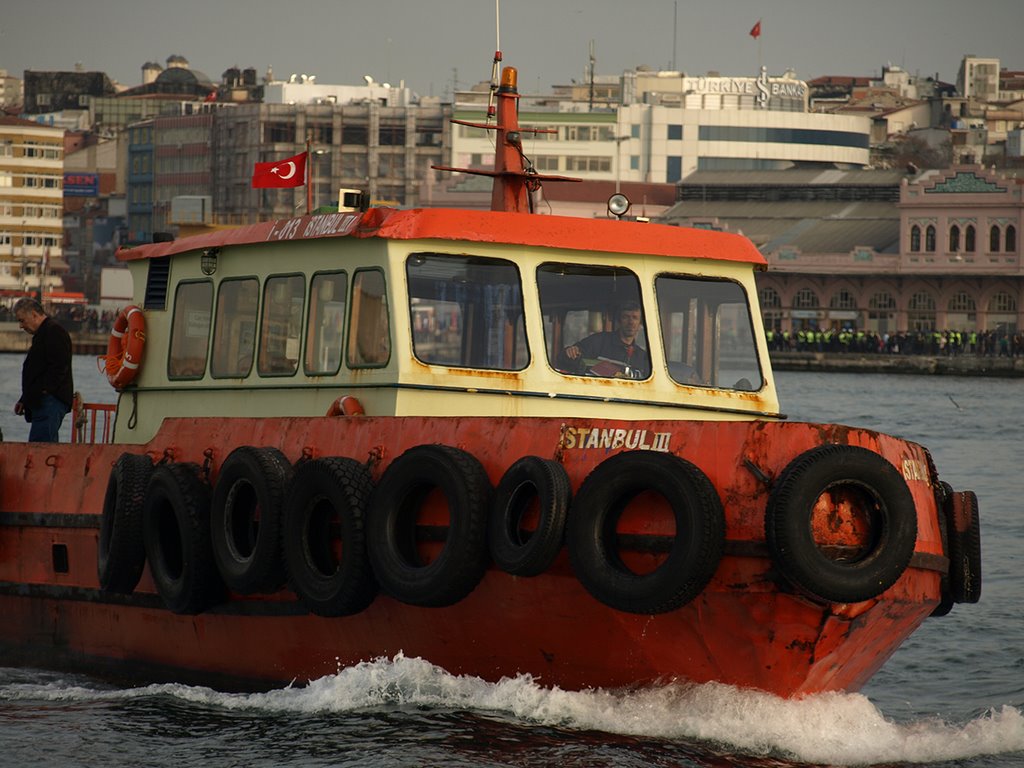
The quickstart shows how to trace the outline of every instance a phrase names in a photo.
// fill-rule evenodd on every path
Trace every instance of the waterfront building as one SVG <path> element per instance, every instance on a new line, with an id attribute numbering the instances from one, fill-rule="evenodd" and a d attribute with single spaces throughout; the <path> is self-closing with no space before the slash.
<path id="1" fill-rule="evenodd" d="M 62 286 L 60 274 L 66 270 L 63 254 L 63 207 L 64 131 L 21 118 L 0 116 L 0 295 L 5 302 L 30 292 L 45 296 Z"/>
<path id="2" fill-rule="evenodd" d="M 808 87 L 791 72 L 772 78 L 764 68 L 757 77 L 688 76 L 682 73 L 638 69 L 623 74 L 620 104 L 612 108 L 600 101 L 590 110 L 585 83 L 565 91 L 575 101 L 555 102 L 548 100 L 520 108 L 520 126 L 548 131 L 536 134 L 523 130 L 524 151 L 538 172 L 576 176 L 584 179 L 651 184 L 675 183 L 697 170 L 762 170 L 794 167 L 859 168 L 869 165 L 871 120 L 863 116 L 810 113 L 808 106 Z M 492 136 L 480 129 L 459 125 L 452 135 L 451 164 L 458 167 L 482 167 L 493 150 Z M 481 107 L 463 100 L 457 105 L 456 118 L 481 123 L 486 116 Z"/>
<path id="3" fill-rule="evenodd" d="M 663 217 L 670 223 L 740 232 L 753 240 L 769 262 L 769 271 L 757 275 L 761 307 L 766 327 L 779 332 L 852 328 L 882 334 L 909 331 L 940 330 L 1016 332 L 1024 328 L 1024 281 L 1020 237 L 1024 221 L 1024 187 L 1022 180 L 976 166 L 959 166 L 941 171 L 791 171 L 755 174 L 694 174 L 679 186 L 677 204 Z"/>
<path id="4" fill-rule="evenodd" d="M 443 146 L 449 129 L 450 107 L 439 104 L 387 106 L 373 100 L 355 103 L 273 104 L 246 104 L 218 112 L 213 124 L 214 181 L 213 208 L 219 223 L 236 225 L 274 218 L 286 218 L 305 213 L 307 188 L 253 189 L 250 182 L 255 163 L 273 161 L 304 152 L 309 141 L 311 155 L 307 170 L 313 209 L 336 204 L 339 188 L 355 188 L 367 192 L 373 204 L 412 207 L 423 205 L 427 196 L 431 165 L 444 164 Z"/>

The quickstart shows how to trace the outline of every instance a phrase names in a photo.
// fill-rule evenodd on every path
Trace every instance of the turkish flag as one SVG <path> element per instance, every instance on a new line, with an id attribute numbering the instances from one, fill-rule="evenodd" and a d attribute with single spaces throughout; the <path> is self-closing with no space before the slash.
<path id="1" fill-rule="evenodd" d="M 305 176 L 307 153 L 302 153 L 276 162 L 256 162 L 251 184 L 252 188 L 283 188 L 304 186 L 305 182 Z"/>
<path id="2" fill-rule="evenodd" d="M 756 39 L 760 36 L 761 32 L 761 20 L 758 21 L 749 32 L 750 36 Z"/>

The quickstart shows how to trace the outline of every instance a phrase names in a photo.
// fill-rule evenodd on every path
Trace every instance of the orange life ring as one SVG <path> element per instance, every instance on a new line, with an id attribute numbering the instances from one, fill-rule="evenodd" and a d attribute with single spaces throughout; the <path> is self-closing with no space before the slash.
<path id="1" fill-rule="evenodd" d="M 110 384 L 119 391 L 132 382 L 138 374 L 142 361 L 145 342 L 145 318 L 142 310 L 133 305 L 124 308 L 117 317 L 111 330 L 105 362 L 105 371 Z"/>
<path id="2" fill-rule="evenodd" d="M 331 417 L 364 415 L 365 412 L 360 402 L 356 397 L 349 395 L 345 395 L 336 399 L 329 408 L 326 415 Z"/>

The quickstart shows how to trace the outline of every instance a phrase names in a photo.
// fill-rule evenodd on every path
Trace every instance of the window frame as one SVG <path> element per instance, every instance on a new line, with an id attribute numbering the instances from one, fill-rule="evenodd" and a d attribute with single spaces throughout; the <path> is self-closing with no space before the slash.
<path id="1" fill-rule="evenodd" d="M 761 309 L 752 305 L 751 296 L 742 282 L 733 279 L 677 272 L 660 272 L 653 277 L 657 321 L 667 375 L 670 381 L 677 386 L 736 392 L 762 392 L 767 385 L 764 362 L 758 344 L 756 310 Z M 666 333 L 665 320 L 672 308 L 660 285 L 663 280 L 684 280 L 692 283 L 727 284 L 736 287 L 746 309 L 747 327 L 752 355 L 750 362 L 754 365 L 758 379 L 756 383 L 743 376 L 737 382 L 746 380 L 751 387 L 724 386 L 720 383 L 680 381 L 671 371 L 672 354 L 669 348 L 671 340 Z M 701 325 L 693 332 L 701 337 L 700 345 L 710 342 L 711 349 L 699 349 L 701 366 L 708 372 L 703 375 L 709 380 L 712 372 L 716 379 L 720 379 L 722 372 L 723 335 L 721 331 L 722 318 L 721 309 L 724 304 L 740 304 L 736 302 L 719 302 L 713 315 L 697 318 Z M 689 361 L 677 361 L 690 367 Z M 703 298 L 700 303 L 708 303 Z"/>
<path id="2" fill-rule="evenodd" d="M 346 337 L 348 317 L 349 294 L 351 287 L 350 275 L 348 269 L 334 269 L 332 270 L 319 270 L 313 273 L 309 280 L 306 303 L 305 325 L 302 352 L 302 371 L 305 376 L 312 377 L 336 376 L 340 371 L 345 361 Z M 345 279 L 343 298 L 344 305 L 341 312 L 341 327 L 339 339 L 339 350 L 337 366 L 333 369 L 315 370 L 310 367 L 309 360 L 313 338 L 313 331 L 312 318 L 314 299 L 314 287 L 318 278 L 325 276 L 335 276 L 343 275 Z"/>
<path id="3" fill-rule="evenodd" d="M 531 353 L 526 324 L 526 304 L 524 294 L 522 269 L 513 259 L 468 253 L 450 253 L 435 251 L 416 251 L 408 254 L 404 260 L 409 317 L 411 351 L 415 359 L 425 365 L 503 373 L 514 373 L 523 371 L 530 366 Z M 473 350 L 463 353 L 460 360 L 454 362 L 437 359 L 427 359 L 418 347 L 416 308 L 412 300 L 433 301 L 433 305 L 423 305 L 435 312 L 439 304 L 453 304 L 459 308 L 459 339 L 461 348 L 468 340 L 478 345 L 487 341 L 489 334 L 500 328 L 489 323 L 486 314 L 489 308 L 486 302 L 479 302 L 480 312 L 468 318 L 465 311 L 467 304 L 459 302 L 456 297 L 449 299 L 434 299 L 417 295 L 414 286 L 415 279 L 431 279 L 426 275 L 414 275 L 412 270 L 424 263 L 429 259 L 459 263 L 464 267 L 475 267 L 492 270 L 492 278 L 500 277 L 493 270 L 511 271 L 512 280 L 502 283 L 494 279 L 472 283 L 478 287 L 492 285 L 513 286 L 518 292 L 518 307 L 508 306 L 502 307 L 506 311 L 517 307 L 519 311 L 518 321 L 513 324 L 513 332 L 519 334 L 519 338 L 513 338 L 510 349 L 503 344 L 499 351 L 512 356 L 513 366 L 481 365 Z M 477 320 L 484 326 L 479 332 L 484 334 L 477 339 L 466 339 L 465 328 L 478 326 Z M 523 358 L 518 354 L 521 346 Z M 420 264 L 415 263 L 417 258 L 421 259 Z"/>
<path id="4" fill-rule="evenodd" d="M 257 326 L 258 330 L 255 364 L 257 375 L 261 378 L 271 378 L 292 377 L 298 374 L 302 357 L 303 325 L 306 318 L 306 307 L 308 292 L 308 282 L 304 273 L 298 272 L 268 274 L 262 281 L 258 311 L 259 318 Z M 267 297 L 272 282 L 280 280 L 292 281 L 295 277 L 300 278 L 302 289 L 302 297 L 303 306 L 299 309 L 298 317 L 297 342 L 299 346 L 292 371 L 276 371 L 264 368 L 264 359 L 269 335 L 268 328 L 268 304 Z M 285 334 L 286 344 L 289 337 Z M 294 295 L 290 300 L 294 303 Z"/>
<path id="5" fill-rule="evenodd" d="M 388 293 L 388 284 L 387 275 L 384 269 L 380 267 L 362 267 L 353 271 L 351 285 L 349 289 L 349 299 L 347 311 L 347 331 L 345 339 L 345 363 L 349 369 L 373 369 L 386 368 L 389 364 L 394 351 L 394 341 L 392 337 L 394 323 Z M 387 322 L 387 354 L 382 361 L 366 362 L 355 362 L 352 354 L 354 347 L 358 345 L 359 322 L 354 314 L 357 310 L 357 302 L 356 297 L 358 280 L 363 274 L 376 273 L 380 275 L 383 285 L 381 296 L 384 301 L 384 316 Z"/>
<path id="6" fill-rule="evenodd" d="M 166 374 L 169 381 L 192 381 L 204 379 L 210 366 L 210 353 L 213 334 L 214 316 L 214 301 L 216 294 L 214 280 L 208 279 L 197 279 L 181 280 L 175 288 L 175 295 L 172 308 L 169 339 L 166 362 Z M 178 301 L 183 289 L 198 285 L 208 286 L 209 290 L 208 321 L 201 372 L 197 374 L 173 374 L 171 364 L 175 350 L 176 332 L 178 320 Z M 188 324 L 183 318 L 182 324 Z"/>
<path id="7" fill-rule="evenodd" d="M 244 379 L 249 377 L 253 371 L 256 359 L 258 336 L 260 325 L 261 279 L 256 275 L 238 275 L 224 278 L 218 282 L 213 308 L 213 331 L 209 355 L 208 371 L 212 379 Z M 221 326 L 222 316 L 220 309 L 220 301 L 225 285 L 231 283 L 251 282 L 255 283 L 256 289 L 256 309 L 253 325 L 249 365 L 247 370 L 243 373 L 223 373 L 214 371 L 218 340 Z"/>

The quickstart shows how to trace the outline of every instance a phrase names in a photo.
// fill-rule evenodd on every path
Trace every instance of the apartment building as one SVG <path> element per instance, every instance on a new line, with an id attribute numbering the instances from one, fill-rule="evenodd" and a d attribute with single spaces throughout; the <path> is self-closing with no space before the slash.
<path id="1" fill-rule="evenodd" d="M 64 131 L 16 117 L 0 117 L 0 296 L 7 300 L 27 292 L 45 294 L 61 286 L 59 274 L 67 269 L 63 259 L 63 209 Z"/>

